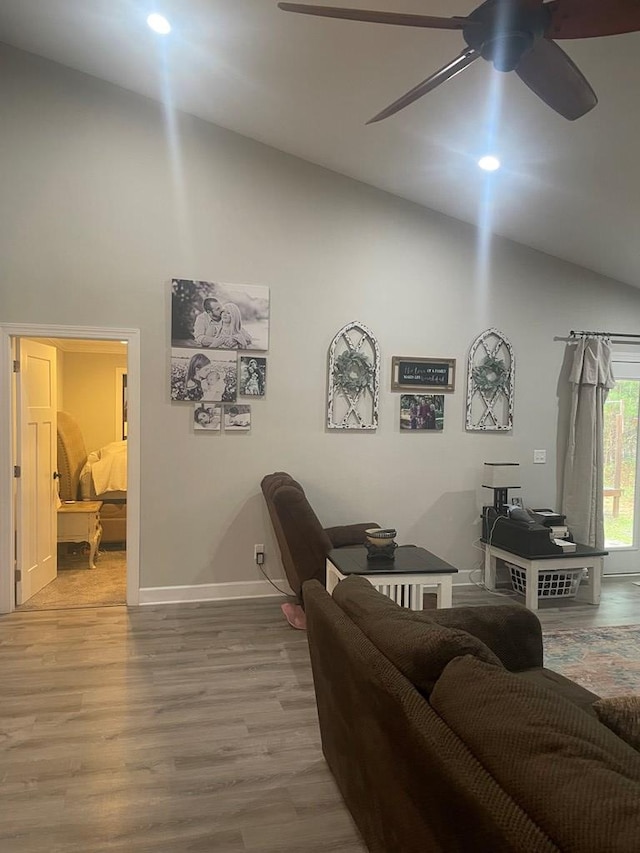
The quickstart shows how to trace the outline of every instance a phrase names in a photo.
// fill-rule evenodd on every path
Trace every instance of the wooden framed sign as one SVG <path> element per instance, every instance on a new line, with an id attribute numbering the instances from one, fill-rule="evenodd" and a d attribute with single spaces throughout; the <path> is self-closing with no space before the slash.
<path id="1" fill-rule="evenodd" d="M 452 392 L 455 387 L 455 359 L 441 358 L 419 358 L 395 356 L 392 359 L 392 391 L 411 391 L 422 392 L 429 391 Z"/>

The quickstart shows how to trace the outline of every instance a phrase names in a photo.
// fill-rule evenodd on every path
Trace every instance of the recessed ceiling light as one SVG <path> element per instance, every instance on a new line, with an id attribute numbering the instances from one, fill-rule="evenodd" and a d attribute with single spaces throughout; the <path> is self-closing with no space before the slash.
<path id="1" fill-rule="evenodd" d="M 478 162 L 478 166 L 482 169 L 490 172 L 495 171 L 499 169 L 501 165 L 500 160 L 496 157 L 491 155 L 487 155 L 482 157 Z"/>
<path id="2" fill-rule="evenodd" d="M 171 25 L 165 17 L 154 12 L 147 17 L 147 24 L 153 31 L 161 35 L 166 35 L 171 32 Z"/>

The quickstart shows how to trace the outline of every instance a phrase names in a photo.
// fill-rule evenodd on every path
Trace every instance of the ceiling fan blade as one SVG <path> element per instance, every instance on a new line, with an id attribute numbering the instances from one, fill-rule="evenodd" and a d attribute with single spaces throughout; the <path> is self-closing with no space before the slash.
<path id="1" fill-rule="evenodd" d="M 468 48 L 448 64 L 419 84 L 368 121 L 368 125 L 385 119 L 401 110 L 449 79 L 461 72 L 481 56 L 480 52 L 472 48 Z"/>
<path id="2" fill-rule="evenodd" d="M 556 39 L 569 39 L 598 37 L 640 31 L 640 2 L 636 0 L 587 0 L 554 0 L 543 7 L 550 13 L 551 21 L 545 33 L 548 37 Z"/>
<path id="3" fill-rule="evenodd" d="M 421 15 L 345 8 L 325 6 L 320 6 L 283 2 L 279 2 L 278 6 L 281 10 L 315 16 L 387 24 L 429 28 L 459 30 L 475 23 L 464 17 L 452 17 L 448 18 L 427 16 Z"/>
<path id="4" fill-rule="evenodd" d="M 524 55 L 515 70 L 523 82 L 550 107 L 569 120 L 576 120 L 597 105 L 597 96 L 584 76 L 566 53 L 554 42 L 546 38 L 541 38 L 535 43 L 533 48 Z"/>

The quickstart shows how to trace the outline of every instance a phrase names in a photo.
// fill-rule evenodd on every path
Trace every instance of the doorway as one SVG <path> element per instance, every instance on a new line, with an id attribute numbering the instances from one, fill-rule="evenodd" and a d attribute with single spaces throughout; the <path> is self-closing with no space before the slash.
<path id="1" fill-rule="evenodd" d="M 640 467 L 639 443 L 640 409 L 640 352 L 613 352 L 612 365 L 616 386 L 610 390 L 604 409 L 604 494 L 605 547 L 610 552 L 605 564 L 605 574 L 640 573 L 640 491 L 638 487 Z"/>
<path id="2" fill-rule="evenodd" d="M 70 495 L 60 503 L 57 515 L 66 523 L 57 525 L 55 548 L 64 577 L 64 585 L 54 581 L 45 587 L 48 607 L 64 607 L 64 590 L 59 604 L 55 603 L 57 586 L 66 586 L 68 594 L 74 595 L 74 584 L 69 582 L 74 575 L 81 587 L 75 588 L 76 597 L 87 594 L 87 582 L 97 580 L 97 574 L 89 567 L 92 556 L 92 545 L 98 544 L 102 527 L 100 512 L 104 508 L 104 528 L 109 530 L 101 546 L 102 554 L 94 564 L 106 568 L 110 565 L 109 580 L 120 574 L 122 604 L 137 605 L 139 596 L 139 330 L 4 324 L 0 328 L 0 394 L 12 403 L 0 417 L 0 465 L 11 474 L 0 482 L 0 612 L 10 612 L 16 608 L 16 582 L 21 583 L 24 559 L 21 544 L 30 533 L 21 527 L 24 505 L 21 471 L 15 468 L 22 438 L 18 432 L 21 377 L 19 368 L 14 372 L 15 355 L 24 339 L 55 346 L 69 362 L 89 363 L 90 355 L 78 356 L 78 350 L 88 353 L 103 353 L 102 363 L 108 362 L 107 353 L 127 353 L 113 369 L 111 389 L 113 393 L 111 418 L 107 430 L 102 432 L 100 423 L 89 412 L 83 423 L 90 445 L 103 446 L 103 438 L 126 437 L 126 521 L 118 527 L 118 520 L 107 517 L 118 509 L 117 503 L 91 503 L 90 496 Z M 91 594 L 86 603 L 70 601 L 66 606 L 100 606 L 100 600 L 91 601 Z M 79 402 L 68 399 L 77 416 Z M 117 540 L 126 540 L 126 555 Z M 54 396 L 64 387 L 58 381 Z M 59 408 L 64 409 L 65 403 L 63 394 Z M 58 476 L 58 471 L 49 473 L 49 477 Z M 28 609 L 39 609 L 27 602 Z M 83 533 L 88 523 L 89 533 Z M 101 603 L 117 603 L 107 600 Z"/>

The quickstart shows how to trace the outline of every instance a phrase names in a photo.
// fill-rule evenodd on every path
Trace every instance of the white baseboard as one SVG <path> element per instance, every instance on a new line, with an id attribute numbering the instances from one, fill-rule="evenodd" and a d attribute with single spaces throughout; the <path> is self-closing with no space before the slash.
<path id="1" fill-rule="evenodd" d="M 637 584 L 640 583 L 640 573 L 619 573 L 617 574 L 603 574 L 602 579 L 602 583 L 608 582 L 621 581 L 632 582 Z"/>
<path id="2" fill-rule="evenodd" d="M 139 605 L 168 604 L 204 601 L 222 601 L 270 597 L 283 598 L 266 580 L 264 580 L 183 586 L 141 588 L 139 592 Z M 454 585 L 468 585 L 472 583 L 469 576 L 471 570 L 463 570 L 454 576 Z M 274 579 L 274 583 L 283 589 L 287 589 L 288 585 L 286 579 Z"/>
<path id="3" fill-rule="evenodd" d="M 459 570 L 457 574 L 453 577 L 453 585 L 471 585 L 472 583 L 470 576 L 472 572 L 477 571 L 476 569 L 467 569 L 465 570 Z M 479 573 L 479 577 L 481 580 L 481 573 Z"/>
<path id="4" fill-rule="evenodd" d="M 142 605 L 213 601 L 222 601 L 270 597 L 283 598 L 265 579 L 256 581 L 234 582 L 185 586 L 180 586 L 141 588 L 139 592 L 139 604 Z M 285 579 L 274 579 L 274 583 L 283 589 L 287 589 L 288 585 Z"/>
<path id="5" fill-rule="evenodd" d="M 276 598 L 283 598 L 266 580 L 235 582 L 199 585 L 141 588 L 139 592 L 139 605 L 172 604 L 203 601 L 222 601 L 271 597 Z M 466 569 L 458 572 L 453 579 L 454 586 L 467 586 L 474 585 L 470 577 L 472 572 L 478 572 L 477 582 L 482 580 L 482 576 L 478 569 Z M 624 580 L 628 582 L 639 575 L 603 575 L 602 583 Z M 274 583 L 283 589 L 289 589 L 286 579 L 274 579 Z"/>

